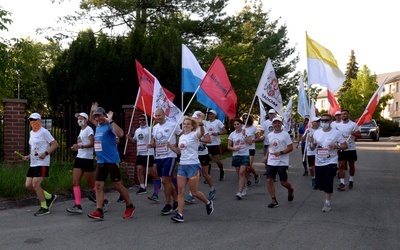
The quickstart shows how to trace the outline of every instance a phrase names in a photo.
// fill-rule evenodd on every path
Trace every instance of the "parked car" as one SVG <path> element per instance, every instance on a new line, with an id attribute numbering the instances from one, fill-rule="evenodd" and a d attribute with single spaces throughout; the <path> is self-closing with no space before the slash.
<path id="1" fill-rule="evenodd" d="M 364 123 L 360 126 L 361 136 L 359 139 L 371 139 L 374 141 L 379 141 L 379 137 L 380 131 L 379 126 L 373 118 L 370 122 Z"/>

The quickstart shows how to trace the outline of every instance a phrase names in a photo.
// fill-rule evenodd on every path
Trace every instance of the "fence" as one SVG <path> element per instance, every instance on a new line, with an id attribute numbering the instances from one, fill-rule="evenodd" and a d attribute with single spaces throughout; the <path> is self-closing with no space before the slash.
<path id="1" fill-rule="evenodd" d="M 52 155 L 52 160 L 55 160 L 65 162 L 72 162 L 76 156 L 76 152 L 72 151 L 70 148 L 77 140 L 80 131 L 75 114 L 81 112 L 90 113 L 90 106 L 78 106 L 70 104 L 59 106 L 59 109 L 46 116 L 42 117 L 42 125 L 49 130 L 59 145 L 57 149 Z M 25 130 L 25 155 L 29 154 L 29 138 L 30 128 L 28 119 L 26 119 Z M 122 111 L 114 112 L 113 119 L 123 130 L 124 128 L 124 116 Z M 119 144 L 119 151 L 122 152 L 124 145 Z M 95 131 L 95 126 L 90 123 L 89 124 Z"/>

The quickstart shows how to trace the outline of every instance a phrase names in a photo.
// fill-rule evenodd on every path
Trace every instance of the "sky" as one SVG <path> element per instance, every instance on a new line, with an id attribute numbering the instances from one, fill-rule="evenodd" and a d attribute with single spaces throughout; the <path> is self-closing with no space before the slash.
<path id="1" fill-rule="evenodd" d="M 306 59 L 306 31 L 309 37 L 331 51 L 337 61 L 339 68 L 345 73 L 351 50 L 355 52 L 356 60 L 360 68 L 367 65 L 371 72 L 378 74 L 400 71 L 400 66 L 397 62 L 400 58 L 400 47 L 396 36 L 398 20 L 398 9 L 394 0 L 369 1 L 361 0 L 338 0 L 334 1 L 306 0 L 301 1 L 293 0 L 262 0 L 264 11 L 270 11 L 271 20 L 279 19 L 279 23 L 287 26 L 289 42 L 289 46 L 295 47 L 301 59 L 296 69 L 302 71 L 307 68 Z M 4 38 L 25 38 L 29 36 L 32 40 L 43 41 L 36 34 L 35 30 L 40 27 L 57 26 L 57 17 L 72 13 L 79 8 L 79 0 L 66 0 L 61 4 L 51 4 L 51 0 L 0 0 L 0 7 L 13 13 L 11 17 L 13 24 L 8 26 L 9 31 L 0 31 L 0 36 Z M 231 0 L 226 10 L 231 14 L 241 10 L 246 0 Z"/>

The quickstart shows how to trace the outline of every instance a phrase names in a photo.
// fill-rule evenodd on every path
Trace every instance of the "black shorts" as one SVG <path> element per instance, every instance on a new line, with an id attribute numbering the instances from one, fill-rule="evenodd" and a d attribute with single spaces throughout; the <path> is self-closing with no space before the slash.
<path id="1" fill-rule="evenodd" d="M 255 154 L 255 149 L 249 149 L 249 156 L 254 156 Z"/>
<path id="2" fill-rule="evenodd" d="M 76 157 L 74 163 L 73 168 L 77 168 L 82 170 L 84 172 L 94 172 L 95 168 L 94 161 L 95 160 L 91 159 L 80 158 Z"/>
<path id="3" fill-rule="evenodd" d="M 275 179 L 275 178 L 278 173 L 281 183 L 283 180 L 283 182 L 288 180 L 288 173 L 287 175 L 288 170 L 288 166 L 275 166 L 267 165 L 267 179 Z"/>
<path id="4" fill-rule="evenodd" d="M 328 164 L 330 165 L 322 166 L 317 166 L 315 167 L 316 187 L 320 190 L 324 191 L 326 193 L 333 193 L 333 184 L 337 171 L 337 164 Z"/>
<path id="5" fill-rule="evenodd" d="M 338 161 L 347 161 L 354 162 L 358 160 L 356 150 L 351 150 L 347 151 L 343 150 L 339 150 L 338 153 Z"/>
<path id="6" fill-rule="evenodd" d="M 147 162 L 148 169 L 149 168 L 153 167 L 153 166 L 155 163 L 154 156 L 152 155 L 149 156 L 145 155 L 138 155 L 136 161 L 136 166 L 143 166 L 145 167 Z M 149 159 L 148 163 L 147 160 L 147 159 Z"/>
<path id="7" fill-rule="evenodd" d="M 49 177 L 49 166 L 37 166 L 33 167 L 29 167 L 27 174 L 27 177 L 31 178 L 38 177 Z"/>
<path id="8" fill-rule="evenodd" d="M 211 160 L 210 156 L 208 154 L 206 155 L 200 155 L 198 156 L 201 166 L 209 166 L 209 164 Z"/>
<path id="9" fill-rule="evenodd" d="M 211 146 L 207 146 L 209 154 L 212 155 L 218 155 L 222 154 L 222 149 L 220 145 L 209 145 Z"/>
<path id="10" fill-rule="evenodd" d="M 309 155 L 311 156 L 307 156 L 308 165 L 311 166 L 315 166 L 315 155 Z"/>
<path id="11" fill-rule="evenodd" d="M 112 182 L 116 182 L 121 181 L 121 176 L 119 168 L 117 164 L 115 163 L 103 163 L 101 164 L 97 164 L 96 178 L 96 182 L 97 181 L 105 182 L 107 178 L 108 174 L 110 174 L 110 177 Z"/>

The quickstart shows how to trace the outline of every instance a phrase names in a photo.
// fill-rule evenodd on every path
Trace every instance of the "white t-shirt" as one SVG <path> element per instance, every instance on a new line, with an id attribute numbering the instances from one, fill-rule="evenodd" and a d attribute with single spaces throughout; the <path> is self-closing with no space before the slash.
<path id="1" fill-rule="evenodd" d="M 176 135 L 180 134 L 182 130 L 177 125 L 175 129 L 175 123 L 174 123 L 170 121 L 166 121 L 164 124 L 160 125 L 161 124 L 156 124 L 153 128 L 153 138 L 155 139 L 156 145 L 156 149 L 155 151 L 156 155 L 155 159 L 173 158 L 177 157 L 176 153 L 175 153 L 169 148 L 166 146 L 167 141 L 171 144 L 176 144 Z"/>
<path id="2" fill-rule="evenodd" d="M 199 141 L 198 154 L 199 155 L 208 155 L 208 149 L 205 143 L 203 143 Z M 206 134 L 208 134 L 206 125 L 204 128 L 205 132 L 203 136 L 199 139 L 204 139 Z M 198 127 L 196 131 L 196 133 L 200 131 L 200 127 Z M 203 120 L 203 124 L 205 124 L 204 122 Z"/>
<path id="3" fill-rule="evenodd" d="M 200 164 L 200 162 L 198 158 L 198 149 L 200 144 L 199 139 L 196 132 L 193 131 L 188 134 L 183 134 L 180 136 L 178 146 L 181 152 L 180 160 L 180 164 L 182 165 L 195 164 Z"/>
<path id="4" fill-rule="evenodd" d="M 42 127 L 36 132 L 30 131 L 29 146 L 30 144 L 30 165 L 31 167 L 42 166 L 50 166 L 50 155 L 48 155 L 43 159 L 41 159 L 37 156 L 35 156 L 35 152 L 39 155 L 44 153 L 50 146 L 50 142 L 54 141 L 55 140 L 48 130 Z"/>
<path id="5" fill-rule="evenodd" d="M 341 132 L 342 136 L 344 137 L 347 142 L 348 147 L 349 148 L 344 151 L 352 150 L 356 150 L 356 144 L 355 146 L 354 136 L 351 135 L 351 132 L 354 131 L 360 131 L 359 127 L 356 124 L 356 123 L 350 120 L 346 123 L 343 122 L 343 121 L 339 124 L 336 125 L 336 129 Z"/>
<path id="6" fill-rule="evenodd" d="M 221 141 L 220 136 L 216 136 L 212 135 L 213 132 L 217 132 L 220 133 L 223 131 L 224 125 L 220 120 L 216 119 L 213 121 L 207 121 L 206 125 L 207 131 L 209 134 L 211 138 L 211 143 L 207 144 L 208 145 L 220 145 L 221 143 Z"/>
<path id="7" fill-rule="evenodd" d="M 268 138 L 268 134 L 274 131 L 273 124 L 272 126 L 272 121 L 269 119 L 267 119 L 262 125 L 262 131 L 264 131 L 264 145 L 269 145 Z"/>
<path id="8" fill-rule="evenodd" d="M 337 129 L 337 126 L 342 122 L 333 121 L 330 125 L 332 129 Z"/>
<path id="9" fill-rule="evenodd" d="M 315 156 L 316 154 L 316 148 L 313 150 L 311 150 L 310 143 L 308 140 L 307 144 L 306 155 L 309 156 Z M 320 128 L 320 127 L 316 129 L 310 128 L 309 129 L 308 136 L 313 136 L 315 132 L 316 131 L 322 128 Z"/>
<path id="10" fill-rule="evenodd" d="M 246 135 L 251 137 L 253 142 L 251 143 L 253 144 L 249 145 L 249 149 L 255 149 L 256 147 L 255 148 L 255 143 L 254 141 L 256 137 L 256 133 L 258 132 L 256 127 L 253 125 L 249 126 L 251 127 L 247 127 L 243 126 L 243 127 L 246 131 Z"/>
<path id="11" fill-rule="evenodd" d="M 80 146 L 89 144 L 90 142 L 89 136 L 94 136 L 94 132 L 92 128 L 90 126 L 86 126 L 86 128 L 82 130 L 83 129 L 81 129 L 77 139 L 77 144 Z M 79 148 L 78 151 L 77 158 L 88 159 L 93 159 L 93 147 L 89 147 L 91 148 Z"/>
<path id="12" fill-rule="evenodd" d="M 149 143 L 149 136 L 150 128 L 146 125 L 147 126 L 140 127 L 136 129 L 134 134 L 133 138 L 136 142 L 137 150 L 137 155 L 141 155 L 145 156 L 150 155 L 154 155 L 154 149 L 152 148 L 147 148 L 147 144 Z"/>
<path id="13" fill-rule="evenodd" d="M 292 144 L 292 141 L 290 135 L 286 132 L 282 130 L 282 131 L 278 133 L 272 132 L 268 134 L 268 139 L 269 143 L 268 152 L 269 150 L 268 160 L 267 164 L 273 166 L 288 166 L 289 164 L 289 154 L 285 154 L 277 156 L 276 156 L 272 153 L 277 152 L 284 151 L 288 146 Z"/>
<path id="14" fill-rule="evenodd" d="M 344 143 L 345 139 L 344 138 L 339 131 L 335 129 L 329 130 L 331 131 L 325 132 L 321 129 L 314 132 L 314 140 L 316 143 L 316 166 L 323 166 L 331 164 L 337 164 L 338 160 L 337 149 L 331 149 L 329 145 L 332 144 Z"/>
<path id="15" fill-rule="evenodd" d="M 235 151 L 234 150 L 232 156 L 249 156 L 249 145 L 245 141 L 245 137 L 242 132 L 236 132 L 236 130 L 232 132 L 231 133 L 227 139 L 232 141 L 232 146 L 236 148 L 239 147 L 240 149 L 241 150 Z"/>

